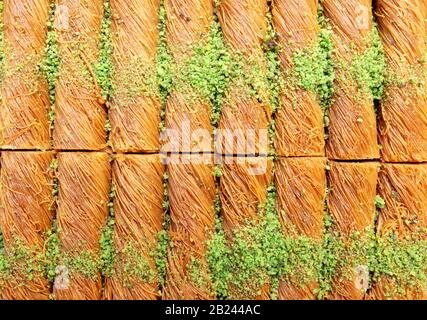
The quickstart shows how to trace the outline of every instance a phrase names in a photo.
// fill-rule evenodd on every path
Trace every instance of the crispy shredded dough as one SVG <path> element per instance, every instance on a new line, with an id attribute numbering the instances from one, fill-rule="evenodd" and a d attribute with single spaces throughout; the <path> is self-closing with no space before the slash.
<path id="1" fill-rule="evenodd" d="M 395 232 L 401 237 L 422 232 L 427 228 L 427 164 L 383 164 L 379 177 L 378 192 L 385 202 L 385 207 L 381 210 L 378 221 L 378 230 L 381 235 L 386 236 L 391 232 Z M 369 298 L 383 300 L 388 298 L 388 293 L 395 285 L 392 280 L 386 277 L 381 277 L 374 285 Z M 427 299 L 427 288 L 420 288 L 420 285 L 413 288 L 403 288 L 404 292 L 393 297 L 393 299 Z"/>
<path id="2" fill-rule="evenodd" d="M 305 236 L 320 240 L 323 238 L 324 228 L 324 206 L 326 191 L 326 158 L 291 158 L 287 159 L 281 159 L 276 163 L 275 172 L 275 182 L 277 190 L 277 207 L 279 215 L 283 228 L 285 234 L 295 236 Z M 295 285 L 286 281 L 280 281 L 278 297 L 281 300 L 291 300 L 295 299 L 302 300 L 312 300 L 316 299 L 315 289 L 318 288 L 318 283 L 313 283 L 303 286 Z"/>
<path id="3" fill-rule="evenodd" d="M 14 246 L 17 239 L 30 250 L 34 249 L 42 253 L 44 249 L 45 234 L 50 228 L 54 212 L 49 209 L 52 203 L 51 187 L 53 178 L 49 175 L 49 166 L 54 156 L 54 152 L 2 152 L 0 184 L 2 186 L 0 196 L 0 226 L 4 239 L 6 253 L 8 248 Z M 25 278 L 25 274 L 19 274 L 13 273 L 13 278 L 5 282 L 0 291 L 0 298 L 16 300 L 43 300 L 48 299 L 50 291 L 48 280 L 36 272 L 35 276 L 31 281 Z"/>
<path id="4" fill-rule="evenodd" d="M 113 178 L 113 184 L 115 188 L 114 209 L 115 224 L 114 229 L 114 246 L 118 252 L 122 251 L 127 244 L 133 243 L 138 253 L 142 254 L 148 262 L 151 270 L 155 270 L 155 263 L 152 254 L 156 249 L 158 241 L 158 234 L 162 229 L 164 218 L 162 205 L 163 197 L 163 178 L 164 168 L 159 155 L 116 155 L 112 166 Z M 152 281 L 146 282 L 141 279 L 132 279 L 129 285 L 124 284 L 122 279 L 123 265 L 118 265 L 116 269 L 116 274 L 106 280 L 104 291 L 105 298 L 120 300 L 133 299 L 140 300 L 157 299 L 159 294 L 157 277 Z"/>
<path id="5" fill-rule="evenodd" d="M 105 103 L 101 96 L 101 91 L 95 76 L 94 65 L 99 56 L 98 51 L 100 39 L 100 29 L 103 16 L 104 0 L 58 0 L 55 15 L 55 29 L 57 37 L 61 62 L 59 68 L 59 74 L 56 87 L 55 125 L 53 135 L 55 149 L 66 150 L 99 150 L 106 146 L 106 133 L 105 129 L 106 117 Z"/>
<path id="6" fill-rule="evenodd" d="M 49 0 L 24 0 L 20 1 L 4 1 L 3 21 L 4 25 L 4 37 L 5 65 L 3 82 L 1 88 L 0 129 L 0 146 L 5 149 L 49 149 L 49 127 L 48 110 L 50 105 L 47 85 L 46 81 L 38 69 L 38 65 L 42 62 L 47 32 L 46 22 L 48 18 L 49 6 Z"/>
<path id="7" fill-rule="evenodd" d="M 327 152 L 328 158 L 336 160 L 352 160 L 375 159 L 379 158 L 379 151 L 377 139 L 376 116 L 372 97 L 358 89 L 357 83 L 346 76 L 348 66 L 352 61 L 354 54 L 361 53 L 370 44 L 367 40 L 372 28 L 372 0 L 350 0 L 346 1 L 334 0 L 325 0 L 323 3 L 325 15 L 329 19 L 334 31 L 333 40 L 336 47 L 335 54 L 335 60 L 345 64 L 341 67 L 337 67 L 336 74 L 334 101 L 330 108 L 329 113 L 330 124 L 329 129 L 329 137 L 327 145 Z"/>
<path id="8" fill-rule="evenodd" d="M 426 0 L 377 0 L 376 13 L 380 34 L 384 44 L 384 49 L 389 72 L 399 78 L 403 83 L 387 85 L 385 89 L 385 95 L 381 105 L 379 129 L 379 139 L 382 146 L 382 157 L 385 162 L 427 162 L 427 65 L 425 60 L 427 56 L 426 25 L 423 21 L 422 3 Z M 408 79 L 415 77 L 417 78 L 415 82 Z"/>
<path id="9" fill-rule="evenodd" d="M 427 44 L 427 1 L 424 1 L 420 0 L 421 4 L 421 9 L 423 14 L 424 24 L 425 25 L 424 30 L 425 40 L 426 46 Z"/>
<path id="10" fill-rule="evenodd" d="M 108 153 L 82 153 L 58 153 L 58 172 L 59 188 L 57 218 L 61 248 L 65 253 L 74 254 L 86 250 L 95 254 L 99 253 L 99 241 L 102 229 L 108 215 L 108 203 L 110 187 L 110 178 L 111 172 Z M 54 287 L 55 298 L 61 300 L 69 300 L 82 299 L 97 300 L 101 298 L 101 278 L 99 274 L 94 281 L 70 269 L 70 282 L 68 288 L 60 288 Z"/>
<path id="11" fill-rule="evenodd" d="M 6 257 L 18 241 L 37 262 L 47 249 L 46 235 L 56 214 L 61 258 L 53 285 L 44 277 L 45 270 L 27 270 L 27 260 L 13 261 L 11 278 L 0 279 L 0 299 L 29 299 L 44 300 L 53 297 L 60 300 L 179 299 L 212 299 L 216 297 L 206 257 L 209 241 L 215 232 L 217 195 L 221 203 L 221 221 L 227 240 L 232 244 L 234 232 L 258 224 L 273 178 L 277 193 L 276 207 L 284 235 L 294 237 L 307 237 L 320 243 L 325 237 L 325 209 L 331 215 L 332 224 L 329 235 L 343 241 L 344 251 L 352 244 L 354 234 L 369 236 L 376 230 L 382 238 L 394 233 L 403 240 L 414 236 L 426 241 L 427 208 L 427 0 L 164 0 L 167 50 L 172 55 L 172 89 L 166 102 L 165 128 L 177 130 L 163 140 L 163 151 L 175 153 L 162 161 L 159 127 L 162 111 L 156 70 L 161 0 L 110 0 L 114 74 L 109 118 L 111 126 L 110 139 L 114 155 L 99 151 L 107 147 L 107 107 L 96 74 L 100 56 L 101 28 L 104 17 L 105 0 L 56 0 L 54 28 L 60 56 L 59 75 L 55 89 L 55 118 L 49 118 L 50 103 L 48 85 L 41 68 L 46 49 L 51 0 L 4 0 L 1 79 L 0 148 L 26 151 L 1 151 L 0 194 L 0 228 Z M 289 81 L 280 93 L 275 125 L 277 160 L 268 157 L 269 143 L 263 140 L 272 120 L 271 93 L 262 81 L 269 72 L 264 47 L 278 45 L 282 75 L 293 74 L 293 52 L 316 46 L 320 29 L 317 18 L 319 1 L 333 29 L 335 76 L 333 103 L 329 110 L 329 133 L 325 146 L 323 113 L 315 94 Z M 243 56 L 242 75 L 230 79 L 230 88 L 224 94 L 218 133 L 234 135 L 232 142 L 220 134 L 215 150 L 222 159 L 219 185 L 214 174 L 211 102 L 179 75 L 195 48 L 207 42 L 216 13 L 233 63 Z M 427 299 L 427 290 L 416 283 L 412 288 L 400 288 L 392 276 L 381 275 L 370 285 L 368 264 L 353 266 L 354 259 L 364 259 L 350 252 L 333 276 L 332 292 L 327 294 L 326 299 L 386 299 L 393 290 L 398 292 L 394 299 Z M 349 70 L 354 58 L 370 47 L 374 13 L 383 44 L 387 65 L 384 96 L 379 107 L 378 128 L 372 95 L 359 87 Z M 109 201 L 112 193 L 114 214 L 113 238 L 115 263 L 112 275 L 104 280 L 99 272 L 100 238 L 109 214 Z M 279 299 L 316 299 L 320 284 L 315 281 L 299 286 L 292 279 L 280 280 L 277 295 Z M 272 281 L 266 276 L 266 283 L 257 297 L 228 281 L 228 295 L 234 299 L 270 299 Z M 167 248 L 165 284 L 158 268 L 159 234 L 166 226 L 170 240 Z M 272 10 L 272 24 L 278 36 L 267 43 L 269 5 Z M 138 270 L 126 262 L 126 249 L 131 244 Z M 85 266 L 72 265 L 73 259 L 86 252 L 90 254 Z M 246 83 L 255 69 L 261 83 Z M 384 201 L 384 209 L 376 209 L 377 193 Z M 56 154 L 58 167 L 55 178 L 51 170 Z M 169 203 L 170 220 L 165 220 L 166 199 Z M 54 151 L 36 152 L 51 148 L 52 137 Z M 49 121 L 54 124 L 51 137 Z M 378 212 L 377 229 L 373 225 Z"/>
<path id="12" fill-rule="evenodd" d="M 334 222 L 334 228 L 343 237 L 345 242 L 350 237 L 356 232 L 360 232 L 363 236 L 368 229 L 373 227 L 374 219 L 376 210 L 375 205 L 376 189 L 380 165 L 376 162 L 353 163 L 347 162 L 330 162 L 330 169 L 328 177 L 329 181 L 330 191 L 327 201 L 330 214 Z M 347 276 L 339 277 L 340 270 L 339 269 L 336 278 L 330 298 L 333 299 L 363 300 L 367 287 L 363 286 L 360 288 L 357 283 L 357 272 L 353 269 L 354 275 L 349 280 Z"/>
<path id="13" fill-rule="evenodd" d="M 237 231 L 241 228 L 253 223 L 257 223 L 259 219 L 258 210 L 258 206 L 266 202 L 267 191 L 266 191 L 272 180 L 272 160 L 266 157 L 224 157 L 222 168 L 222 176 L 220 184 L 220 197 L 222 206 L 221 215 L 223 222 L 223 227 L 228 238 L 232 240 L 233 235 L 233 231 Z M 262 289 L 261 294 L 255 299 L 269 299 L 270 293 L 270 285 L 267 283 Z M 233 285 L 230 283 L 230 292 L 233 297 Z M 253 297 L 239 297 L 241 299 L 252 299 Z"/>
<path id="14" fill-rule="evenodd" d="M 214 231 L 215 223 L 214 201 L 215 195 L 215 183 L 213 173 L 212 158 L 195 155 L 176 155 L 171 158 L 172 162 L 167 167 L 169 183 L 170 219 L 170 235 L 172 244 L 168 251 L 168 260 L 166 280 L 166 284 L 163 294 L 163 299 L 169 300 L 178 299 L 193 300 L 214 298 L 208 276 L 208 269 L 205 259 L 207 242 Z M 191 279 L 189 272 L 189 268 L 193 259 L 200 263 L 201 277 L 205 278 L 206 285 L 199 286 L 193 281 L 198 279 Z M 172 163 L 179 161 L 181 163 Z"/>
<path id="15" fill-rule="evenodd" d="M 176 130 L 176 135 L 170 137 L 164 150 L 168 152 L 209 152 L 213 150 L 213 140 L 210 135 L 203 139 L 197 139 L 199 130 L 209 133 L 212 131 L 210 118 L 211 110 L 210 104 L 200 99 L 193 101 L 187 100 L 185 94 L 175 90 L 170 95 L 167 102 L 165 123 L 167 129 Z M 207 40 L 213 19 L 213 0 L 165 0 L 165 6 L 166 14 L 167 42 L 174 59 L 174 63 L 180 64 L 185 58 L 190 56 L 192 46 L 197 45 Z M 183 139 L 190 139 L 190 145 L 186 145 Z"/>
<path id="16" fill-rule="evenodd" d="M 330 162 L 329 178 L 330 192 L 328 199 L 328 204 L 329 210 L 337 230 L 343 234 L 349 235 L 356 231 L 364 232 L 366 228 L 371 227 L 373 222 L 375 211 L 375 205 L 376 187 L 379 168 L 379 163 L 375 162 L 354 163 L 346 162 Z"/>
<path id="17" fill-rule="evenodd" d="M 378 228 L 381 233 L 385 235 L 389 232 L 394 231 L 401 235 L 414 233 L 423 228 L 427 228 L 427 164 L 384 164 L 381 169 L 378 189 L 381 196 L 385 201 L 385 207 L 381 211 L 378 223 Z"/>
<path id="18" fill-rule="evenodd" d="M 286 87 L 281 94 L 280 107 L 276 116 L 276 134 L 275 147 L 279 156 L 323 156 L 325 151 L 323 113 L 316 99 L 315 94 L 292 85 Z M 319 28 L 317 21 L 317 8 L 318 0 L 275 0 L 273 4 L 273 25 L 278 36 L 278 43 L 280 47 L 279 57 L 283 72 L 288 73 L 294 68 L 292 58 L 295 51 L 305 49 L 315 45 Z"/>
<path id="19" fill-rule="evenodd" d="M 282 225 L 285 233 L 297 235 L 302 235 L 318 239 L 323 238 L 324 225 L 323 221 L 324 217 L 324 203 L 326 191 L 326 158 L 291 158 L 287 159 L 280 159 L 276 164 L 275 179 L 278 198 L 278 210 Z"/>
<path id="20" fill-rule="evenodd" d="M 227 234 L 231 236 L 233 231 L 259 219 L 258 212 L 258 205 L 265 202 L 266 198 L 266 191 L 271 182 L 271 176 L 272 162 L 270 159 L 263 157 L 256 158 L 226 157 L 222 167 L 223 173 L 220 186 L 221 192 L 222 214 L 224 229 Z M 254 175 L 254 170 L 260 169 L 261 174 Z"/>
<path id="21" fill-rule="evenodd" d="M 259 57 L 262 70 L 266 68 L 266 62 L 263 58 L 263 50 L 262 45 L 267 33 L 267 25 L 266 14 L 268 9 L 266 0 L 221 0 L 218 11 L 218 15 L 224 36 L 226 44 L 235 51 L 239 52 L 249 59 L 249 57 Z M 264 155 L 268 153 L 268 145 L 260 143 L 260 137 L 262 130 L 266 130 L 270 124 L 272 111 L 270 105 L 266 102 L 261 103 L 255 96 L 247 97 L 241 96 L 237 88 L 230 88 L 230 95 L 232 102 L 226 102 L 222 107 L 222 114 L 219 126 L 220 130 L 226 130 L 231 133 L 237 132 L 243 142 L 240 142 L 230 150 L 223 141 L 222 146 L 222 151 L 228 154 L 242 154 L 243 150 L 247 150 L 252 154 L 262 154 Z M 252 133 L 255 137 L 255 141 L 251 138 Z M 246 148 L 246 141 L 249 146 Z"/>
<path id="22" fill-rule="evenodd" d="M 160 101 L 156 95 L 143 92 L 142 88 L 147 77 L 153 76 L 155 69 L 155 58 L 159 40 L 158 17 L 160 3 L 159 0 L 140 1 L 136 0 L 111 0 L 113 45 L 114 49 L 113 57 L 115 70 L 113 81 L 115 91 L 110 109 L 110 119 L 112 130 L 110 138 L 115 152 L 154 152 L 160 149 L 159 135 L 160 111 Z"/>

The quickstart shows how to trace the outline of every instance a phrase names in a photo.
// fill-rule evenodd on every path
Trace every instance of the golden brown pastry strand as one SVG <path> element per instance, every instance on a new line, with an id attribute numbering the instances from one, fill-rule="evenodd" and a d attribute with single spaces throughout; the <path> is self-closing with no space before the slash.
<path id="1" fill-rule="evenodd" d="M 99 250 L 99 243 L 101 232 L 108 215 L 108 203 L 110 187 L 110 166 L 108 153 L 58 153 L 58 177 L 59 185 L 57 219 L 61 249 L 64 253 L 72 256 L 85 251 L 98 255 Z M 69 269 L 70 282 L 67 288 L 54 287 L 55 298 L 62 300 L 86 299 L 97 300 L 101 298 L 101 279 L 99 274 L 94 280 L 70 269 Z"/>
<path id="2" fill-rule="evenodd" d="M 347 1 L 331 0 L 325 0 L 322 4 L 324 8 L 325 16 L 329 19 L 333 29 L 333 41 L 336 48 L 335 59 L 338 64 L 342 64 L 345 66 L 336 68 L 336 75 L 334 101 L 329 110 L 329 137 L 326 150 L 328 158 L 336 160 L 366 160 L 379 158 L 379 149 L 377 140 L 376 117 L 372 95 L 359 89 L 356 79 L 352 79 L 347 68 L 352 62 L 355 55 L 360 54 L 370 45 L 369 38 L 372 28 L 372 0 L 351 0 Z"/>
<path id="3" fill-rule="evenodd" d="M 104 294 L 105 299 L 126 300 L 150 300 L 159 298 L 158 285 L 158 276 L 151 280 L 147 281 L 137 278 L 124 279 L 124 264 L 128 262 L 123 251 L 128 245 L 132 245 L 136 251 L 144 257 L 148 263 L 149 268 L 148 273 L 156 268 L 154 259 L 152 255 L 157 248 L 158 240 L 158 233 L 162 230 L 164 218 L 162 205 L 163 197 L 163 180 L 164 168 L 159 155 L 116 155 L 112 166 L 113 178 L 113 184 L 115 189 L 114 208 L 115 223 L 114 228 L 114 247 L 119 254 L 116 258 L 116 265 L 115 272 L 112 277 L 106 279 Z"/>
<path id="4" fill-rule="evenodd" d="M 323 113 L 320 107 L 315 94 L 299 87 L 288 86 L 280 93 L 280 107 L 276 116 L 276 133 L 275 148 L 279 156 L 323 156 L 325 152 Z M 318 0 L 275 0 L 273 4 L 273 26 L 277 34 L 280 48 L 279 56 L 283 73 L 289 73 L 294 67 L 292 59 L 296 50 L 302 50 L 315 45 L 318 38 L 319 27 L 317 21 L 317 8 Z"/>
<path id="5" fill-rule="evenodd" d="M 255 96 L 245 94 L 246 88 L 239 88 L 232 85 L 229 94 L 231 100 L 224 103 L 222 107 L 222 115 L 218 127 L 226 134 L 236 134 L 238 143 L 228 146 L 225 138 L 216 145 L 222 148 L 219 153 L 230 155 L 240 155 L 245 154 L 256 155 L 261 154 L 265 156 L 268 152 L 268 143 L 264 141 L 267 134 L 267 130 L 271 120 L 272 110 L 269 101 L 260 102 Z M 259 65 L 255 66 L 265 73 L 267 67 L 262 46 L 267 34 L 267 23 L 266 16 L 268 9 L 267 0 L 222 0 L 219 6 L 218 15 L 226 44 L 236 53 L 242 54 L 245 58 L 254 60 Z"/>
<path id="6" fill-rule="evenodd" d="M 192 0 L 165 0 L 166 20 L 166 26 L 167 30 L 166 39 L 169 46 L 176 58 L 191 47 L 208 36 L 211 24 L 213 21 L 213 0 L 202 0 L 198 1 Z"/>
<path id="7" fill-rule="evenodd" d="M 426 1 L 414 0 L 378 0 L 375 11 L 380 35 L 383 41 L 388 71 L 393 78 L 397 78 L 396 84 L 392 82 L 385 86 L 384 97 L 381 104 L 379 128 L 379 140 L 382 147 L 381 157 L 385 162 L 427 162 L 427 88 L 426 84 L 427 76 L 427 68 L 424 60 L 427 50 L 427 44 L 422 36 L 426 31 L 421 3 Z"/>
<path id="8" fill-rule="evenodd" d="M 211 299 L 215 298 L 208 275 L 208 268 L 206 260 L 207 242 L 214 232 L 215 222 L 214 202 L 215 194 L 215 183 L 213 175 L 212 157 L 208 157 L 196 155 L 175 155 L 170 158 L 170 162 L 167 166 L 169 180 L 170 226 L 170 236 L 172 244 L 168 251 L 168 261 L 166 273 L 166 283 L 162 298 L 167 300 L 180 299 L 190 300 Z M 192 279 L 190 272 L 193 260 L 200 264 L 199 269 L 202 279 Z M 201 285 L 195 282 L 201 280 Z"/>
<path id="9" fill-rule="evenodd" d="M 37 66 L 42 63 L 47 34 L 47 24 L 49 9 L 49 0 L 24 0 L 22 1 L 4 1 L 3 21 L 4 25 L 4 43 L 5 65 L 3 79 L 1 88 L 2 96 L 0 112 L 0 146 L 5 149 L 49 149 L 49 125 L 48 110 L 50 106 L 47 83 Z"/>
<path id="10" fill-rule="evenodd" d="M 424 24 L 425 25 L 424 30 L 425 38 L 425 42 L 427 45 L 427 2 L 425 1 L 420 0 L 421 8 L 423 14 Z"/>
<path id="11" fill-rule="evenodd" d="M 315 291 L 319 289 L 319 284 L 316 282 L 312 282 L 303 286 L 293 284 L 287 281 L 280 281 L 277 296 L 279 301 L 280 300 L 316 300 L 317 296 L 316 297 Z"/>
<path id="12" fill-rule="evenodd" d="M 380 173 L 379 185 L 378 189 L 381 196 L 385 201 L 385 206 L 381 211 L 378 223 L 378 228 L 381 233 L 386 234 L 387 232 L 394 231 L 401 235 L 416 232 L 418 228 L 427 228 L 427 164 L 383 164 Z M 408 224 L 404 221 L 411 221 L 416 220 L 414 224 Z"/>
<path id="13" fill-rule="evenodd" d="M 231 236 L 232 232 L 244 226 L 249 222 L 256 221 L 259 219 L 258 212 L 258 205 L 265 202 L 267 193 L 266 192 L 272 178 L 271 176 L 272 162 L 269 158 L 251 158 L 227 157 L 222 167 L 223 173 L 220 185 L 222 209 L 222 215 L 225 232 Z M 261 168 L 265 168 L 261 174 L 257 175 L 253 174 L 256 167 Z"/>
<path id="14" fill-rule="evenodd" d="M 288 236 L 304 236 L 316 239 L 321 243 L 324 233 L 324 209 L 326 190 L 326 158 L 292 158 L 286 159 L 284 158 L 277 161 L 275 169 L 275 183 L 277 190 L 277 208 L 279 216 L 284 233 Z M 287 281 L 281 281 L 279 285 L 278 299 L 283 300 L 312 300 L 316 299 L 316 295 L 315 290 L 319 288 L 319 284 L 314 282 L 303 286 Z"/>
<path id="15" fill-rule="evenodd" d="M 53 136 L 55 149 L 62 150 L 100 150 L 106 146 L 106 132 L 105 128 L 106 118 L 105 102 L 101 96 L 101 91 L 95 75 L 94 67 L 99 55 L 100 31 L 103 14 L 104 0 L 58 0 L 57 5 L 54 24 L 59 48 L 59 54 L 61 60 L 56 88 L 55 122 Z"/>
<path id="16" fill-rule="evenodd" d="M 393 232 L 402 238 L 407 236 L 421 234 L 426 239 L 424 232 L 427 227 L 427 164 L 383 164 L 379 176 L 378 192 L 385 202 L 385 206 L 380 212 L 378 222 L 378 231 L 380 236 L 387 237 Z M 396 285 L 391 278 L 384 276 L 375 283 L 370 293 L 370 298 L 384 300 L 389 298 L 406 300 L 419 299 L 427 299 L 427 290 L 419 285 L 409 288 L 403 288 L 403 292 L 392 293 Z"/>
<path id="17" fill-rule="evenodd" d="M 155 69 L 155 60 L 159 39 L 158 20 L 160 4 L 159 0 L 140 1 L 134 0 L 111 0 L 113 45 L 114 49 L 113 56 L 115 72 L 113 77 L 114 93 L 109 113 L 112 130 L 110 138 L 115 152 L 152 152 L 159 151 L 160 146 L 159 137 L 160 109 L 160 101 L 156 94 L 144 92 L 143 88 L 148 77 L 154 77 Z"/>
<path id="18" fill-rule="evenodd" d="M 225 157 L 222 166 L 222 175 L 220 184 L 221 214 L 223 222 L 223 228 L 229 240 L 232 241 L 234 231 L 238 231 L 250 223 L 255 223 L 259 222 L 258 206 L 266 202 L 267 190 L 272 180 L 272 160 L 266 157 L 253 158 L 235 157 Z M 257 297 L 241 296 L 233 296 L 243 289 L 233 290 L 231 283 L 229 289 L 232 299 L 269 299 L 270 287 L 268 283 L 261 289 L 261 295 Z"/>
<path id="19" fill-rule="evenodd" d="M 49 173 L 49 166 L 54 156 L 54 152 L 2 152 L 1 159 L 1 168 L 0 183 L 2 187 L 0 194 L 0 228 L 3 235 L 6 255 L 18 242 L 26 248 L 35 260 L 37 254 L 45 252 L 44 244 L 46 233 L 51 226 L 54 211 L 50 210 L 52 202 L 52 179 Z M 12 270 L 12 277 L 1 284 L 0 293 L 0 299 L 23 300 L 48 300 L 50 290 L 48 281 L 41 272 L 34 271 L 34 276 L 32 280 L 28 280 L 26 274 L 20 274 L 18 270 Z"/>
<path id="20" fill-rule="evenodd" d="M 275 175 L 275 181 L 277 190 L 278 204 L 277 206 L 282 225 L 285 233 L 290 234 L 301 235 L 317 239 L 322 239 L 324 230 L 324 203 L 326 191 L 326 158 L 284 158 L 277 161 Z"/>
<path id="21" fill-rule="evenodd" d="M 171 92 L 167 102 L 165 124 L 167 129 L 171 130 L 175 130 L 175 136 L 169 135 L 170 139 L 166 141 L 163 150 L 169 152 L 211 152 L 213 149 L 213 141 L 211 135 L 212 130 L 210 117 L 211 111 L 211 105 L 206 100 L 199 97 L 194 98 L 188 97 L 192 92 L 182 92 L 175 90 Z M 185 60 L 192 55 L 191 50 L 193 46 L 202 44 L 207 41 L 213 20 L 213 0 L 165 0 L 165 6 L 166 14 L 167 44 L 170 49 L 174 59 L 173 63 L 178 65 L 181 69 L 180 63 L 185 65 Z M 207 134 L 206 139 L 199 140 L 197 136 L 201 129 Z M 185 82 L 185 79 L 179 79 Z"/>
<path id="22" fill-rule="evenodd" d="M 330 192 L 327 201 L 329 212 L 334 223 L 334 231 L 338 232 L 344 244 L 348 246 L 347 241 L 351 241 L 351 237 L 357 232 L 364 236 L 368 230 L 373 228 L 374 219 L 376 210 L 375 205 L 376 189 L 378 177 L 379 163 L 373 162 L 354 163 L 350 162 L 330 162 L 329 178 Z M 343 271 L 337 270 L 332 292 L 329 297 L 332 299 L 340 299 L 359 300 L 364 298 L 367 288 L 365 285 L 360 285 L 357 268 L 364 266 L 349 266 L 354 267 L 352 275 L 340 275 Z M 357 257 L 349 257 L 350 261 Z"/>
<path id="23" fill-rule="evenodd" d="M 261 0 L 222 0 L 220 4 L 218 12 L 219 21 L 220 21 L 226 43 L 234 50 L 249 53 L 262 51 L 262 45 L 267 33 L 267 27 L 266 14 L 268 10 L 267 1 Z"/>
<path id="24" fill-rule="evenodd" d="M 199 152 L 212 152 L 213 148 L 212 130 L 210 114 L 211 109 L 211 105 L 200 100 L 195 103 L 188 100 L 184 94 L 177 91 L 172 91 L 168 98 L 166 110 L 165 125 L 171 134 L 167 134 L 163 142 L 163 146 L 162 150 L 165 152 L 175 152 L 186 153 L 191 152 L 196 154 Z"/>

